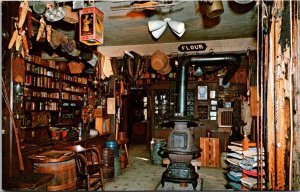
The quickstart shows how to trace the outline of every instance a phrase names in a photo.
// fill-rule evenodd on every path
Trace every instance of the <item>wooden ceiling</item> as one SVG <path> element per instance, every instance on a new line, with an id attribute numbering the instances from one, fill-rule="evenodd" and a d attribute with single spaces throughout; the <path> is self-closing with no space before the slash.
<path id="1" fill-rule="evenodd" d="M 97 2 L 96 0 L 96 6 L 105 14 L 104 23 L 104 43 L 102 46 L 138 45 L 145 44 L 168 43 L 180 42 L 199 41 L 221 40 L 228 39 L 255 38 L 256 36 L 257 13 L 255 4 L 255 0 L 249 3 L 236 3 L 235 1 L 223 1 L 224 13 L 219 17 L 211 19 L 206 16 L 204 1 L 185 1 L 173 7 L 173 8 L 170 12 L 164 13 L 157 11 L 140 11 L 124 10 L 112 11 L 110 7 L 119 6 L 125 6 L 130 4 L 130 2 L 119 2 L 105 1 Z M 153 39 L 148 29 L 147 21 L 154 20 L 162 20 L 165 18 L 170 18 L 173 20 L 183 22 L 185 23 L 186 31 L 180 40 L 173 34 L 168 27 L 158 40 Z M 244 1 L 236 1 L 240 2 Z"/>

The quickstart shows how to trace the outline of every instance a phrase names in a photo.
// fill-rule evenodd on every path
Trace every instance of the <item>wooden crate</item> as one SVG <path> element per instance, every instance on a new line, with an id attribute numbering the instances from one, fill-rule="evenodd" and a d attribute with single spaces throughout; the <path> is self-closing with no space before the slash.
<path id="1" fill-rule="evenodd" d="M 200 158 L 201 162 L 201 166 L 206 167 L 220 167 L 220 151 L 219 142 L 219 138 L 208 138 L 200 137 L 200 148 L 202 148 L 201 156 Z"/>

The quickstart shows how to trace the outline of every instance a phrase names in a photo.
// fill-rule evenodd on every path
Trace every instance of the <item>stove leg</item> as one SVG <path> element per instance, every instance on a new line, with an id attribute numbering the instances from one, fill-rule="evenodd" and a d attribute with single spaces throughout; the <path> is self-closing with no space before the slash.
<path id="1" fill-rule="evenodd" d="M 196 181 L 193 181 L 192 184 L 194 190 L 196 190 L 196 188 L 198 183 L 197 179 Z"/>
<path id="2" fill-rule="evenodd" d="M 164 187 L 164 182 L 165 182 L 163 178 L 162 177 L 161 182 L 162 187 Z"/>

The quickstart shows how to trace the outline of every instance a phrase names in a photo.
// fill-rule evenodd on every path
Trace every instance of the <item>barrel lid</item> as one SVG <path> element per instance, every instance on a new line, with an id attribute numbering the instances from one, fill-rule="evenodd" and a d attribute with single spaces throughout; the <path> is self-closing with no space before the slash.
<path id="1" fill-rule="evenodd" d="M 31 159 L 36 163 L 53 163 L 67 161 L 73 159 L 75 153 L 71 151 L 61 150 L 48 150 L 50 151 L 45 151 L 38 154 L 33 155 L 29 158 Z"/>

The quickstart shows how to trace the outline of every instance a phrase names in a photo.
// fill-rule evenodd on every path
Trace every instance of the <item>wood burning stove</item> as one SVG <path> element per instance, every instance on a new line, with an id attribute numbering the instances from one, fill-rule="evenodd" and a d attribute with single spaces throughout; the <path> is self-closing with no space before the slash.
<path id="1" fill-rule="evenodd" d="M 215 72 L 220 69 L 227 67 L 227 72 L 223 79 L 222 85 L 227 84 L 231 79 L 238 68 L 240 63 L 240 57 L 235 55 L 213 55 L 209 56 L 190 56 L 184 57 L 180 64 L 178 79 L 177 90 L 178 95 L 177 100 L 177 113 L 173 115 L 176 116 L 169 121 L 175 121 L 175 126 L 169 136 L 168 141 L 167 148 L 163 148 L 160 155 L 169 157 L 170 163 L 165 172 L 163 173 L 161 181 L 163 188 L 165 181 L 183 183 L 192 183 L 194 190 L 197 186 L 197 180 L 199 176 L 191 164 L 191 160 L 200 156 L 201 149 L 195 147 L 194 144 L 192 135 L 187 125 L 189 122 L 193 122 L 193 118 L 187 117 L 187 112 L 186 108 L 187 102 L 187 69 L 189 64 L 192 63 L 197 67 L 201 67 L 203 68 L 202 74 L 207 74 Z M 203 70 L 205 69 L 204 65 L 209 66 L 215 66 L 215 70 L 207 71 L 209 70 Z"/>
<path id="2" fill-rule="evenodd" d="M 195 171 L 195 170 L 191 164 L 191 160 L 200 156 L 200 149 L 195 147 L 194 144 L 192 135 L 187 126 L 188 120 L 186 119 L 176 119 L 174 128 L 170 134 L 168 139 L 168 143 L 167 148 L 163 150 L 165 155 L 167 155 L 170 161 L 170 163 L 168 167 L 162 176 L 161 183 L 163 187 L 165 181 L 183 183 L 192 183 L 194 189 L 196 189 L 197 184 L 197 180 L 199 176 Z"/>

